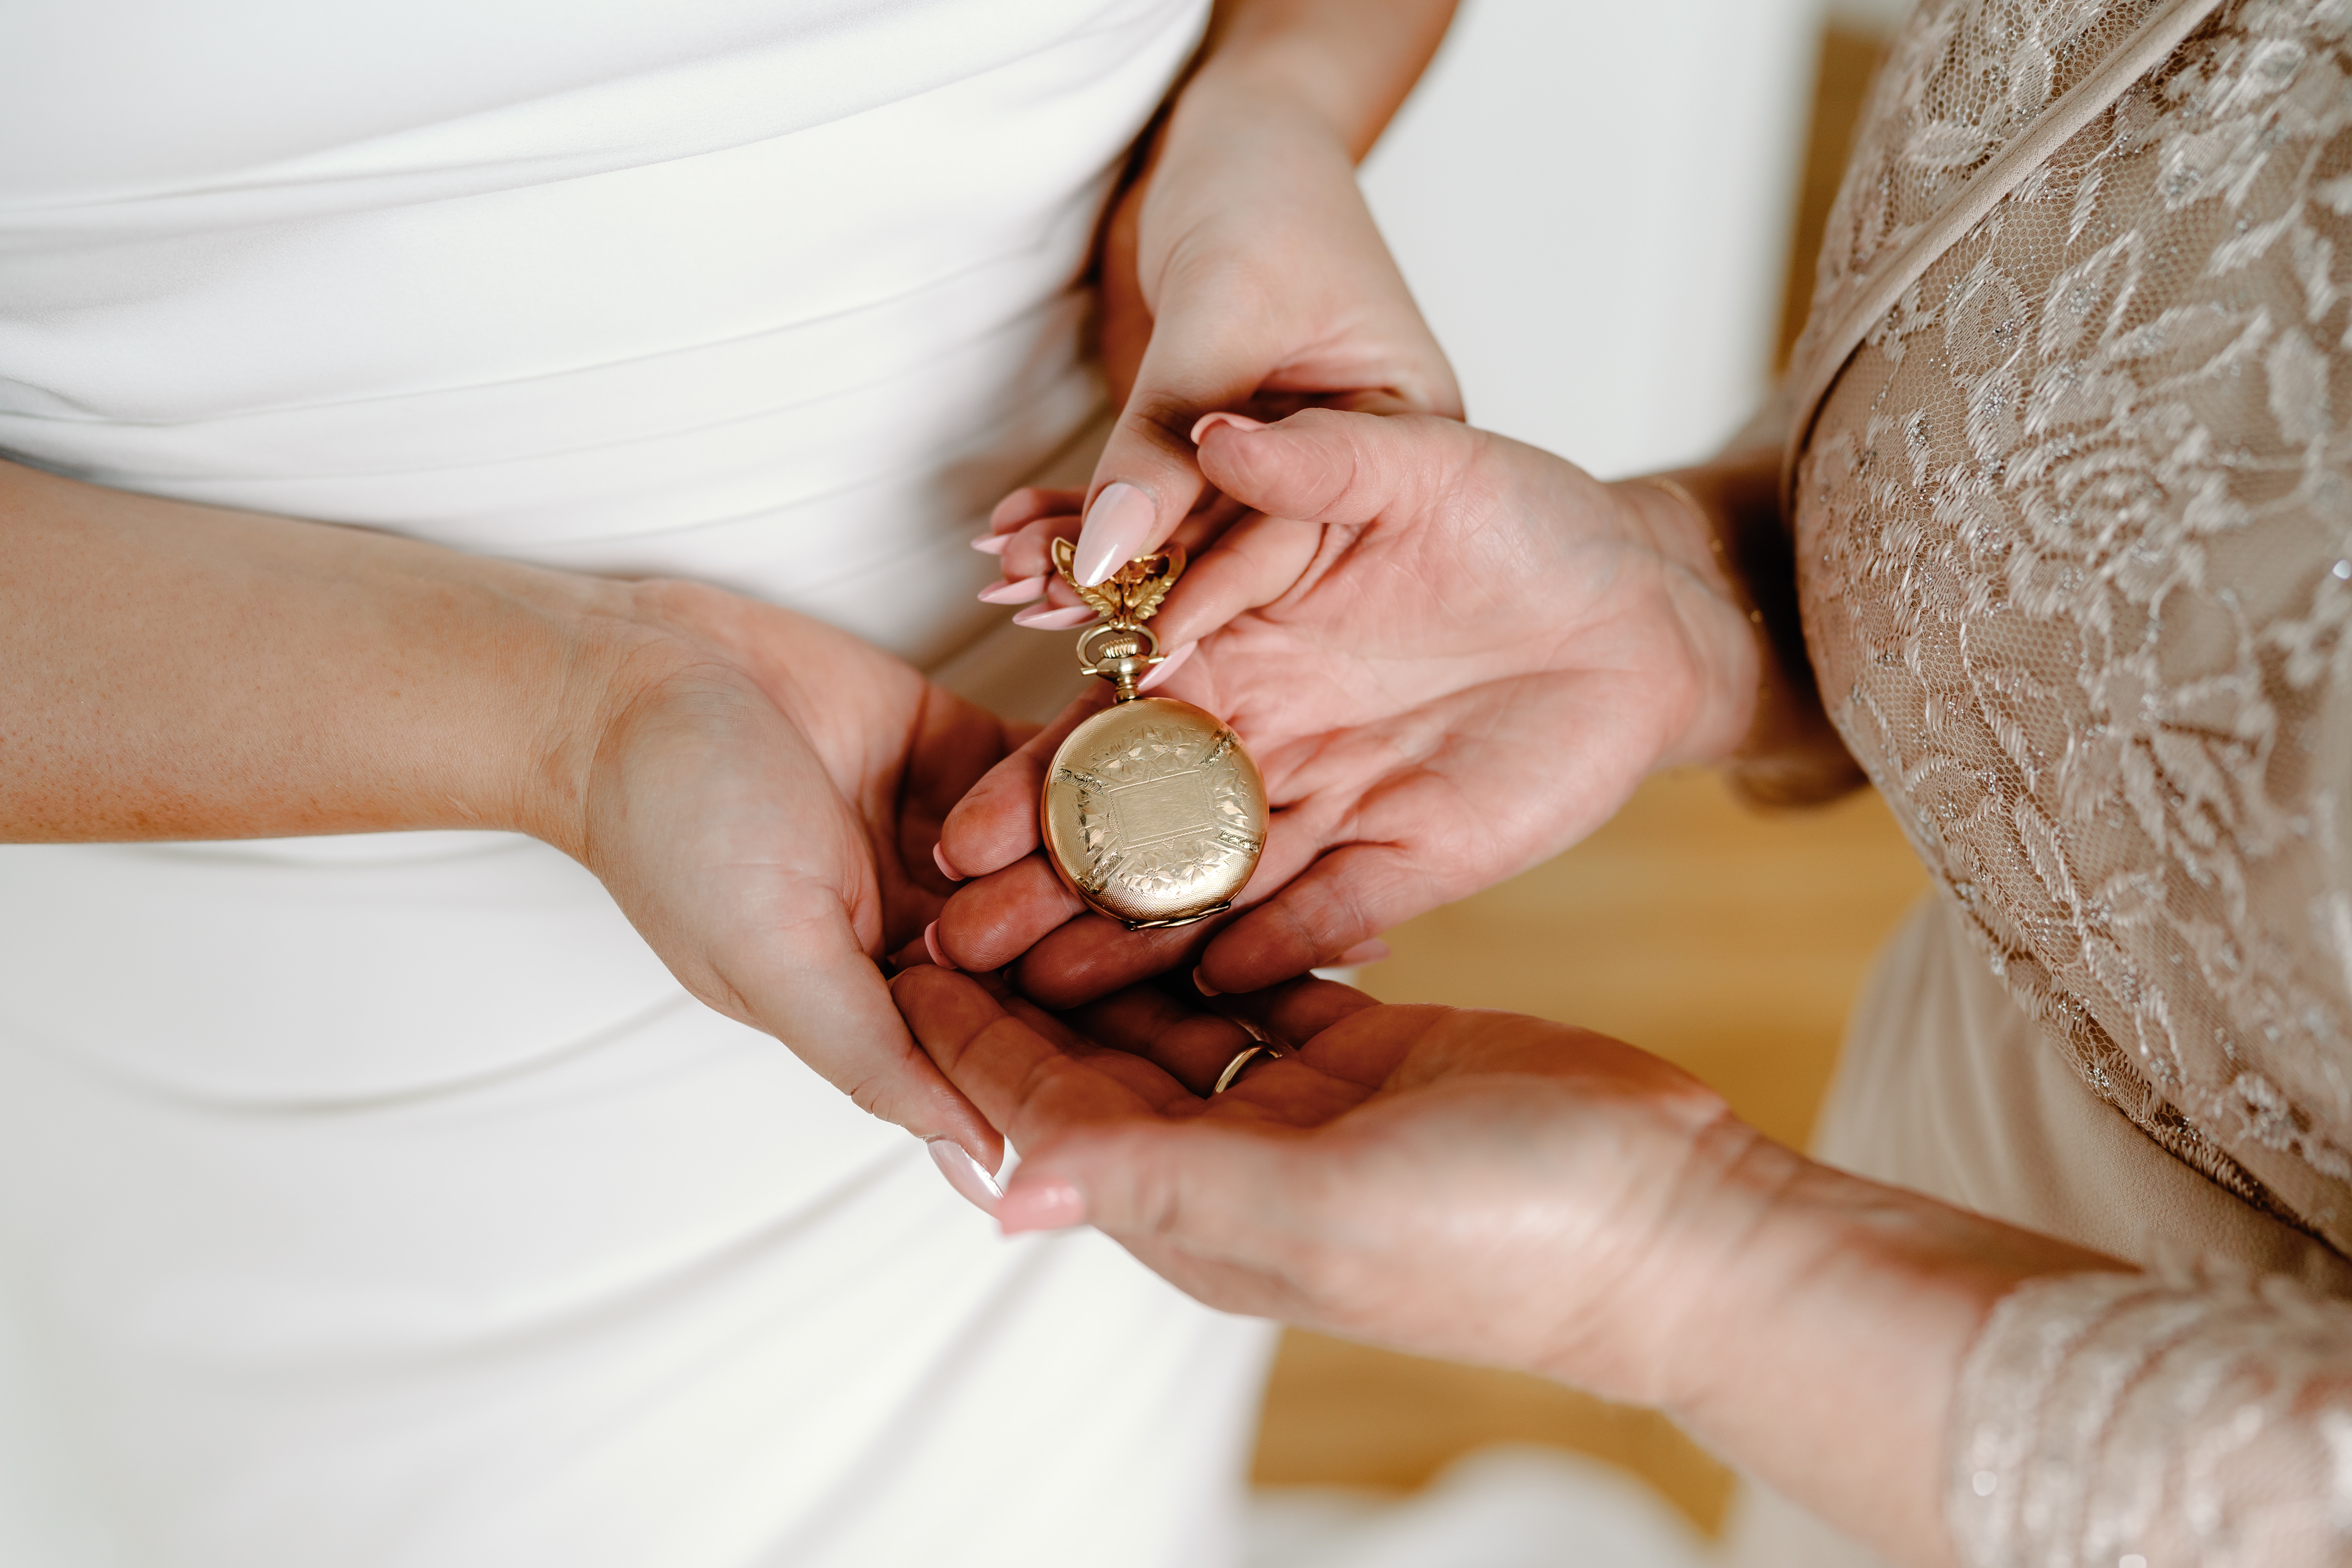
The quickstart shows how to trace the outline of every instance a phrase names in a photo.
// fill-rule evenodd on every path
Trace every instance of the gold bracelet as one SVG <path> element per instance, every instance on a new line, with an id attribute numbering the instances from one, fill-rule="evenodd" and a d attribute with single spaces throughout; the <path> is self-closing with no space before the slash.
<path id="1" fill-rule="evenodd" d="M 1753 630 L 1759 658 L 1756 706 L 1747 735 L 1726 761 L 1734 769 L 1762 733 L 1772 686 L 1772 673 L 1779 662 L 1762 613 L 1747 586 L 1744 574 L 1728 552 L 1714 515 L 1683 483 L 1668 475 L 1639 475 L 1633 482 L 1651 486 L 1680 502 L 1699 520 L 1719 573 L 1731 589 L 1735 605 L 1743 611 Z"/>
<path id="2" fill-rule="evenodd" d="M 1756 707 L 1747 735 L 1720 767 L 1735 791 L 1757 805 L 1777 806 L 1818 804 L 1841 797 L 1867 782 L 1820 707 L 1791 578 L 1777 584 L 1780 620 L 1767 613 L 1742 554 L 1724 536 L 1716 513 L 1678 479 L 1664 475 L 1646 475 L 1638 480 L 1675 498 L 1696 514 L 1738 607 L 1744 611 L 1757 638 L 1759 665 Z"/>

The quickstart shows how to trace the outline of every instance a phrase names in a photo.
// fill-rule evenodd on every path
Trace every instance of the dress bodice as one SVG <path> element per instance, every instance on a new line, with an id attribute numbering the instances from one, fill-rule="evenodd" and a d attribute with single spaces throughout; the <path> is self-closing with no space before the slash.
<path id="1" fill-rule="evenodd" d="M 2050 118 L 2132 38 L 2189 12 L 2178 0 L 1925 0 L 1879 80 L 1832 219 L 1797 380 L 1823 387 L 1792 470 L 1794 542 L 1808 641 L 1827 710 L 2009 988 L 2090 1088 L 2164 1147 L 2247 1202 L 2352 1252 L 2352 21 L 2341 0 L 2240 0 L 2199 9 L 2192 30 L 2029 161 L 2011 159 L 1990 206 L 1959 218 L 1970 184 Z M 2286 1282 L 2175 1275 L 2075 1277 L 2032 1286 L 2004 1302 L 1972 1355 L 1956 1402 L 1946 1510 L 1971 1565 L 2173 1563 L 2316 1565 L 2352 1551 L 2352 1489 L 2340 1460 L 2352 1310 Z"/>
<path id="2" fill-rule="evenodd" d="M 277 0 L 122 7 L 37 0 L 14 8 L 0 60 L 0 453 L 112 487 L 394 531 L 564 568 L 693 574 L 821 616 L 922 662 L 971 639 L 987 611 L 970 599 L 989 571 L 961 545 L 989 508 L 1093 417 L 1101 391 L 1081 349 L 1083 268 L 1108 186 L 1201 34 L 1206 0 L 730 0 L 683 8 L 630 0 L 565 8 L 558 26 L 537 0 L 427 0 L 397 7 L 314 7 Z"/>
<path id="3" fill-rule="evenodd" d="M 2018 997 L 2063 1041 L 2086 1082 L 2167 1147 L 2241 1194 L 2352 1250 L 2352 455 L 2340 412 L 2352 405 L 2352 62 L 2340 6 L 2264 0 L 2232 5 L 2064 143 L 1927 268 L 1871 331 L 1824 398 L 1797 475 L 1796 543 L 1810 641 L 1831 713 Z M 1882 79 L 1830 233 L 1816 321 L 2155 5 L 1936 0 L 1916 19 Z"/>

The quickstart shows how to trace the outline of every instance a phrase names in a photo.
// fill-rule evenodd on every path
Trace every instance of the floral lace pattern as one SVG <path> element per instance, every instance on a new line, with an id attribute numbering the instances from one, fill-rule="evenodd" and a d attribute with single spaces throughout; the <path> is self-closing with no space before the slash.
<path id="1" fill-rule="evenodd" d="M 1858 295 L 1874 267 L 1910 241 L 2005 144 L 2092 70 L 2146 18 L 2156 0 L 2010 1 L 1991 5 L 1925 0 L 1875 78 L 1858 128 L 1860 132 L 1818 254 L 1815 292 L 1805 334 L 1794 351 L 1795 363 L 1804 364 L 1821 349 L 1820 335 Z"/>
<path id="2" fill-rule="evenodd" d="M 2352 500 L 2336 410 L 2352 400 L 2352 65 L 2346 0 L 2250 0 L 2231 7 L 2072 141 L 1933 265 L 1865 341 L 1828 397 L 1798 473 L 1798 557 L 1811 650 L 1832 714 L 2020 998 L 2068 1044 L 2084 1080 L 2161 1142 L 2247 1199 L 2352 1247 Z M 1994 0 L 1951 0 L 1920 19 L 1898 65 L 1919 79 L 1889 91 L 1840 214 L 1855 260 L 1889 222 L 1859 218 L 1861 186 L 1927 190 L 1934 175 L 1913 165 L 1968 138 L 1912 133 L 1908 118 L 1955 98 L 1937 80 L 2000 81 L 2006 70 L 1973 41 L 2045 37 Z M 2015 121 L 2014 93 L 1973 100 L 2004 126 Z"/>
<path id="3" fill-rule="evenodd" d="M 2316 1295 L 2294 1281 L 2169 1268 L 2160 1275 L 2082 1274 L 2033 1282 L 2004 1300 L 1972 1350 L 1960 1388 L 1945 1509 L 1961 1555 L 1968 1563 L 2064 1568 L 2084 1564 L 2195 1564 L 2199 1568 L 2319 1568 L 2352 1557 L 2352 1305 Z"/>
<path id="4" fill-rule="evenodd" d="M 2352 0 L 2233 0 L 2002 197 L 1880 318 L 1831 388 L 1794 473 L 1796 555 L 1810 649 L 1830 714 L 2004 980 L 2092 1088 L 2160 1144 L 2240 1196 L 2352 1255 Z M 1948 1509 L 1966 1561 L 1984 1564 L 2340 1562 L 2352 1547 L 2352 1310 L 2277 1288 L 2103 1275 L 2031 1287 L 2003 1304 L 1965 1374 Z M 1875 89 L 1824 251 L 1811 331 L 1856 300 L 1865 277 L 2155 8 L 2150 0 L 1926 0 Z"/>

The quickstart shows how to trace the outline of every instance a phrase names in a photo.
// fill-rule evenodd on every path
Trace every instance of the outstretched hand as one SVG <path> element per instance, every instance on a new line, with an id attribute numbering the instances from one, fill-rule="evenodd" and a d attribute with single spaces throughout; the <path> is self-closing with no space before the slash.
<path id="1" fill-rule="evenodd" d="M 1423 1353 L 1551 1375 L 1611 1399 L 1664 1409 L 1714 1448 L 1896 1563 L 1951 1563 L 1942 1507 L 1953 1397 L 1965 1359 L 1998 1302 L 2027 1279 L 2126 1266 L 2061 1242 L 1812 1163 L 1741 1123 L 1715 1094 L 1675 1068 L 1618 1041 L 1531 1017 L 1431 1006 L 1387 1006 L 1328 982 L 1306 982 L 1207 1006 L 1177 992 L 1139 987 L 1061 1017 L 1037 1010 L 988 981 L 923 966 L 898 975 L 893 992 L 925 1050 L 1024 1156 L 996 1210 L 1007 1231 L 1092 1223 L 1172 1282 L 1209 1303 Z M 1247 1069 L 1223 1096 L 1205 1093 L 1254 1029 L 1289 1054 Z"/>
<path id="2" fill-rule="evenodd" d="M 1676 1304 L 1703 1299 L 1687 1276 L 1713 1263 L 1690 1216 L 1715 1194 L 1717 1176 L 1765 1144 L 1702 1085 L 1671 1066 L 1611 1038 L 1529 1017 L 1432 1006 L 1382 1006 L 1350 988 L 1316 980 L 1225 1002 L 1230 1017 L 1156 987 L 1135 987 L 1060 1018 L 1012 995 L 1002 984 L 924 965 L 899 974 L 893 992 L 923 1048 L 1024 1154 L 997 1214 L 1008 1232 L 1091 1222 L 1181 1288 L 1220 1309 L 1278 1318 L 1424 1353 L 1541 1370 L 1617 1397 L 1655 1402 Z M 1221 1068 L 1261 1035 L 1287 1055 L 1251 1065 L 1224 1094 L 1208 1096 Z"/>
<path id="3" fill-rule="evenodd" d="M 979 879 L 950 900 L 936 932 L 939 952 L 967 970 L 1019 963 L 1020 988 L 1051 1005 L 1069 1005 L 1197 958 L 1202 981 L 1216 991 L 1249 992 L 1339 960 L 1380 931 L 1554 856 L 1606 819 L 1655 767 L 1715 760 L 1738 744 L 1752 712 L 1759 658 L 1750 625 L 1714 558 L 1706 520 L 1666 490 L 1642 483 L 1605 485 L 1549 454 L 1443 419 L 1307 410 L 1272 426 L 1213 416 L 1201 433 L 1201 466 L 1223 492 L 1256 510 L 1198 559 L 1153 623 L 1171 656 L 1158 690 L 1205 707 L 1234 726 L 1265 773 L 1274 814 L 1263 858 L 1235 918 L 1220 927 L 1133 933 L 1082 907 L 1037 853 L 1036 798 L 1055 746 L 1108 698 L 1097 692 L 990 773 L 946 821 L 941 849 L 957 873 Z"/>
<path id="4" fill-rule="evenodd" d="M 851 637 L 795 614 L 695 584 L 648 582 L 635 589 L 645 619 L 666 629 L 644 657 L 658 667 L 623 689 L 627 700 L 604 720 L 581 801 L 582 839 L 573 848 L 683 984 L 713 1008 L 778 1037 L 863 1108 L 926 1139 L 950 1138 L 990 1171 L 998 1164 L 999 1138 L 913 1043 L 891 1002 L 877 959 L 914 940 L 938 911 L 950 885 L 932 858 L 939 826 L 948 809 L 1026 733 L 930 684 L 916 670 Z"/>

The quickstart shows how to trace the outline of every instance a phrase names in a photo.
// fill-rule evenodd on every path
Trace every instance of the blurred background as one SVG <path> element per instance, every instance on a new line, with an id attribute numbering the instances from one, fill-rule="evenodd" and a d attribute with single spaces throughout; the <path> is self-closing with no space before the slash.
<path id="1" fill-rule="evenodd" d="M 1803 322 L 1820 235 L 1864 95 L 1908 0 L 1465 0 L 1444 51 L 1362 172 L 1372 209 L 1463 383 L 1472 419 L 1615 478 L 1703 458 L 1754 413 Z M 1578 1023 L 1637 1043 L 1694 1070 L 1770 1135 L 1801 1146 L 1832 1069 L 1844 1019 L 1875 950 L 1926 887 L 1925 876 L 1874 795 L 1802 813 L 1755 814 L 1705 773 L 1656 777 L 1607 828 L 1551 864 L 1391 933 L 1394 955 L 1359 981 L 1381 1000 L 1496 1006 Z M 1417 1360 L 1293 1331 L 1278 1353 L 1255 1457 L 1262 1568 L 1629 1567 L 1701 1557 L 1732 1506 L 1732 1475 L 1660 1415 L 1609 1405 L 1531 1377 Z"/>

